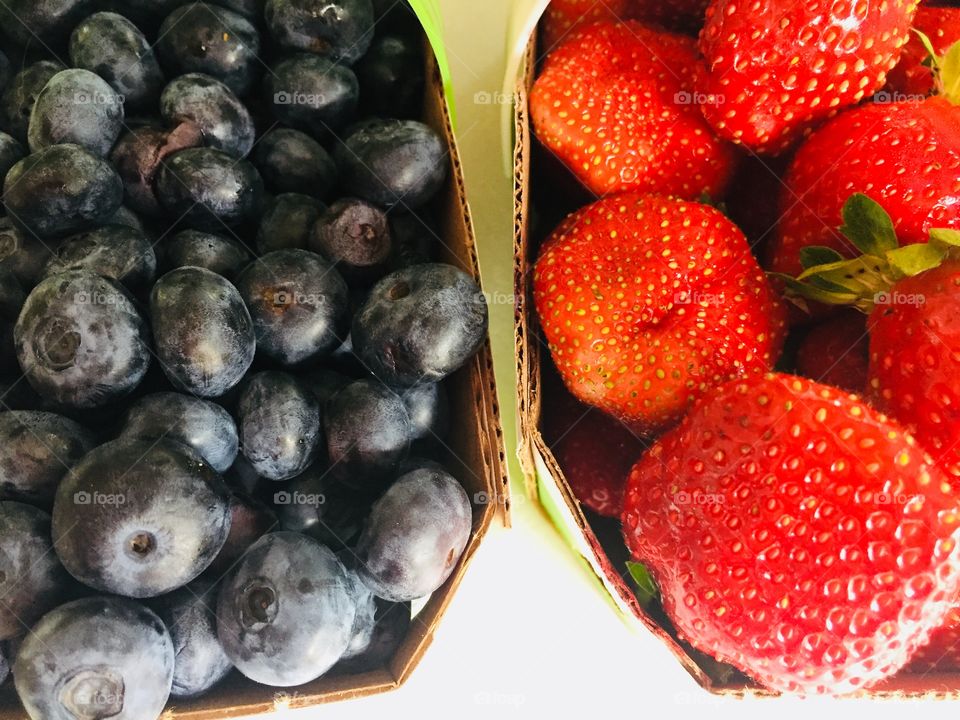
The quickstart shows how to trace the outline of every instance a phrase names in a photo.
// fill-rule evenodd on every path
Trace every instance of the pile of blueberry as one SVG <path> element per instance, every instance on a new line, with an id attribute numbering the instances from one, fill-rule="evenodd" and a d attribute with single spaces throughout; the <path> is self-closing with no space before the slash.
<path id="1" fill-rule="evenodd" d="M 235 669 L 257 683 L 288 688 L 331 672 L 351 673 L 382 666 L 407 632 L 412 601 L 431 594 L 452 574 L 471 534 L 472 507 L 453 475 L 445 438 L 452 424 L 444 380 L 477 353 L 487 333 L 487 306 L 477 283 L 458 268 L 437 262 L 431 205 L 447 179 L 447 149 L 441 137 L 418 120 L 425 83 L 421 28 L 408 5 L 387 0 L 221 0 L 219 4 L 176 0 L 5 0 L 0 6 L 0 399 L 0 683 L 10 674 L 27 713 L 36 720 L 86 718 L 147 719 L 159 716 L 168 699 L 199 696 Z"/>

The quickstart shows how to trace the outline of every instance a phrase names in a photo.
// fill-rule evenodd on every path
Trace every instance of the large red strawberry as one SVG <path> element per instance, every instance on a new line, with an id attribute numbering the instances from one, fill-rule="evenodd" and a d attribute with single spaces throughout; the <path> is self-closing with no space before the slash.
<path id="1" fill-rule="evenodd" d="M 768 370 L 778 357 L 783 337 L 785 311 L 751 254 L 742 232 L 715 208 L 695 202 L 640 194 L 626 194 L 605 198 L 570 215 L 543 245 L 534 269 L 533 294 L 540 321 L 556 365 L 569 391 L 581 400 L 601 408 L 641 432 L 660 430 L 678 420 L 693 400 L 709 388 L 730 378 Z"/>
<path id="2" fill-rule="evenodd" d="M 932 227 L 960 227 L 960 110 L 947 99 L 936 97 L 921 101 L 911 101 L 888 104 L 868 104 L 845 112 L 818 130 L 800 147 L 786 175 L 786 187 L 781 196 L 782 216 L 775 240 L 769 248 L 768 265 L 774 271 L 795 275 L 801 271 L 800 250 L 808 246 L 826 246 L 851 257 L 856 249 L 839 231 L 843 203 L 855 192 L 867 193 L 883 204 L 893 219 L 901 243 L 923 243 Z"/>
<path id="3" fill-rule="evenodd" d="M 887 87 L 894 98 L 898 94 L 905 95 L 926 96 L 935 89 L 935 77 L 929 65 L 930 51 L 918 35 L 911 33 L 911 38 L 903 50 L 900 63 L 889 73 Z M 913 23 L 913 28 L 927 36 L 935 53 L 939 55 L 945 54 L 952 44 L 960 40 L 960 7 L 946 7 L 924 4 L 918 10 Z"/>
<path id="4" fill-rule="evenodd" d="M 853 395 L 795 376 L 772 374 L 730 382 L 713 390 L 695 405 L 679 426 L 664 436 L 635 466 L 628 481 L 623 522 L 628 549 L 652 572 L 661 591 L 665 609 L 681 635 L 695 647 L 737 667 L 767 687 L 786 692 L 843 694 L 863 689 L 895 673 L 944 621 L 960 585 L 960 499 L 908 433 Z"/>
<path id="5" fill-rule="evenodd" d="M 595 22 L 632 19 L 657 23 L 665 28 L 680 31 L 692 31 L 700 29 L 709 0 L 603 0 L 552 0 L 545 12 L 542 24 L 543 55 L 547 53 L 565 40 L 572 30 Z"/>
<path id="6" fill-rule="evenodd" d="M 872 95 L 884 85 L 888 72 L 896 65 L 918 3 L 911 0 L 713 0 L 707 11 L 706 23 L 700 37 L 700 46 L 709 68 L 697 90 L 717 101 L 703 105 L 704 113 L 717 132 L 761 154 L 778 154 L 791 146 L 818 123 Z"/>
<path id="7" fill-rule="evenodd" d="M 706 192 L 714 196 L 722 195 L 736 163 L 734 147 L 716 137 L 700 113 L 694 88 L 694 76 L 703 69 L 694 40 L 630 21 L 622 23 L 601 23 L 578 31 L 548 57 L 530 95 L 530 110 L 533 126 L 540 142 L 560 158 L 590 191 L 599 196 L 619 191 L 638 190 L 695 198 Z"/>
<path id="8" fill-rule="evenodd" d="M 869 337 L 866 328 L 866 319 L 862 313 L 850 310 L 813 327 L 804 337 L 798 349 L 796 365 L 797 374 L 852 392 L 863 393 L 867 386 Z"/>

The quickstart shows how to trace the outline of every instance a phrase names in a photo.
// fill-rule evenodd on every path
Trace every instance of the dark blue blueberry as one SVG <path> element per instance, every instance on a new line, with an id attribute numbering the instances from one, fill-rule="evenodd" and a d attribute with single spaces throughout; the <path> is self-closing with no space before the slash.
<path id="1" fill-rule="evenodd" d="M 20 647 L 14 667 L 15 687 L 31 720 L 76 720 L 80 718 L 109 718 L 113 720 L 150 720 L 160 717 L 170 693 L 174 667 L 174 649 L 169 633 L 161 620 L 151 611 L 139 603 L 127 599 L 97 596 L 80 599 L 61 606 L 44 616 Z"/>
<path id="2" fill-rule="evenodd" d="M 267 370 L 252 376 L 241 394 L 237 409 L 241 451 L 260 476 L 275 481 L 289 479 L 303 472 L 315 460 L 323 444 L 319 403 L 308 389 L 291 375 Z"/>
<path id="3" fill-rule="evenodd" d="M 148 125 L 134 128 L 122 135 L 111 153 L 111 160 L 123 182 L 126 201 L 136 212 L 152 217 L 159 217 L 165 212 L 156 194 L 154 182 L 164 160 L 174 153 L 204 144 L 201 129 L 192 123 L 181 123 L 171 131 Z"/>
<path id="4" fill-rule="evenodd" d="M 95 4 L 95 0 L 5 0 L 0 6 L 0 30 L 4 36 L 21 47 L 42 48 L 58 47 L 64 44 L 71 31 L 80 20 L 91 12 Z"/>
<path id="5" fill-rule="evenodd" d="M 164 21 L 160 28 L 157 48 L 162 62 L 172 76 L 194 73 L 203 73 L 218 79 L 239 95 L 245 95 L 262 73 L 263 67 L 260 56 L 260 36 L 253 24 L 242 15 L 214 4 L 195 2 L 176 8 Z"/>
<path id="6" fill-rule="evenodd" d="M 347 573 L 357 610 L 354 619 L 350 644 L 340 660 L 346 660 L 357 657 L 369 649 L 376 624 L 377 603 L 373 593 L 353 570 L 348 569 Z M 351 565 L 348 560 L 347 567 Z M 353 558 L 347 553 L 348 557 Z"/>
<path id="7" fill-rule="evenodd" d="M 37 619 L 60 602 L 71 581 L 53 551 L 51 543 L 51 520 L 47 513 L 31 505 L 9 501 L 0 501 L 0 537 L 3 541 L 0 551 L 0 641 L 25 635 Z"/>
<path id="8" fill-rule="evenodd" d="M 346 332 L 348 321 L 348 301 L 346 284 L 333 267 L 322 257 L 308 251 L 294 249 L 271 252 L 253 263 L 238 277 L 237 286 L 251 314 L 256 332 L 258 349 L 286 365 L 294 365 L 329 353 L 340 344 Z"/>
<path id="9" fill-rule="evenodd" d="M 337 670 L 345 674 L 359 674 L 383 668 L 394 655 L 407 635 L 412 621 L 410 603 L 393 603 L 376 597 L 373 624 L 365 649 L 351 657 L 343 659 L 337 666 Z M 367 634 L 357 634 L 354 639 L 367 638 Z"/>
<path id="10" fill-rule="evenodd" d="M 395 471 L 399 463 L 407 456 L 413 432 L 411 420 L 402 398 L 375 379 L 363 379 L 352 383 L 338 393 L 328 402 L 324 419 L 324 427 L 330 464 L 337 477 L 357 487 L 370 487 Z"/>
<path id="11" fill-rule="evenodd" d="M 47 262 L 42 273 L 43 279 L 69 270 L 86 270 L 119 282 L 135 295 L 148 288 L 155 279 L 157 262 L 152 245 L 143 233 L 123 225 L 106 225 L 100 228 L 71 237 L 60 244 Z"/>
<path id="12" fill-rule="evenodd" d="M 352 198 L 343 198 L 332 204 L 314 225 L 311 240 L 311 249 L 329 259 L 351 284 L 368 284 L 382 277 L 389 269 L 394 250 L 392 238 L 386 213 L 378 207 L 363 200 Z"/>
<path id="13" fill-rule="evenodd" d="M 204 693 L 227 676 L 233 666 L 223 649 L 217 636 L 216 615 L 217 585 L 207 579 L 198 579 L 182 589 L 158 599 L 158 614 L 169 630 L 175 654 L 171 696 L 181 698 L 195 697 Z"/>
<path id="14" fill-rule="evenodd" d="M 142 440 L 122 438 L 94 448 L 60 483 L 55 499 L 52 525 L 55 550 L 64 566 L 76 579 L 97 590 L 132 597 L 154 597 L 174 590 L 193 580 L 210 565 L 226 541 L 230 525 L 229 493 L 220 476 L 188 446 L 169 440 Z"/>
<path id="15" fill-rule="evenodd" d="M 225 225 L 232 226 L 253 220 L 260 212 L 263 192 L 262 180 L 253 165 L 221 151 L 210 148 L 192 148 L 177 152 L 164 161 L 156 182 L 157 195 L 167 212 L 186 226 L 195 229 L 216 232 L 222 231 Z"/>
<path id="16" fill-rule="evenodd" d="M 258 251 L 262 254 L 284 249 L 307 249 L 311 233 L 324 208 L 322 204 L 312 196 L 296 193 L 285 193 L 276 196 L 269 202 L 261 218 L 256 240 Z"/>
<path id="17" fill-rule="evenodd" d="M 222 586 L 218 602 L 218 634 L 227 654 L 242 674 L 259 683 L 282 687 L 301 685 L 322 676 L 340 659 L 350 643 L 356 607 L 346 571 L 332 551 L 309 537 L 290 532 L 278 532 L 264 536 L 249 549 L 235 570 Z"/>
<path id="18" fill-rule="evenodd" d="M 51 413 L 38 411 L 12 411 L 0 413 L 0 497 L 34 504 L 49 509 L 52 505 L 57 486 L 64 475 L 96 445 L 94 435 L 71 419 Z"/>
<path id="19" fill-rule="evenodd" d="M 15 75 L 0 97 L 0 128 L 26 146 L 27 140 L 28 128 L 33 107 L 38 96 L 50 79 L 65 68 L 61 63 L 50 60 L 42 60 L 26 67 Z"/>
<path id="20" fill-rule="evenodd" d="M 128 409 L 124 425 L 119 436 L 147 440 L 166 438 L 190 446 L 219 473 L 224 473 L 231 467 L 237 455 L 239 442 L 236 425 L 228 412 L 217 404 L 187 395 L 171 392 L 161 392 L 145 396 L 134 403 Z"/>
<path id="21" fill-rule="evenodd" d="M 247 248 L 235 240 L 221 235 L 194 230 L 184 230 L 167 239 L 162 246 L 162 260 L 166 270 L 189 266 L 202 267 L 232 280 L 251 262 L 251 255 Z"/>
<path id="22" fill-rule="evenodd" d="M 22 145 L 14 138 L 10 135 L 0 132 L 0 183 L 5 178 L 10 169 L 17 163 L 24 158 L 26 154 Z"/>
<path id="23" fill-rule="evenodd" d="M 359 99 L 359 87 L 356 77 L 349 68 L 336 64 L 326 58 L 301 52 L 279 62 L 266 77 L 267 100 L 275 116 L 280 122 L 311 134 L 316 138 L 324 138 L 344 127 L 353 119 Z"/>
<path id="24" fill-rule="evenodd" d="M 230 571 L 250 546 L 266 533 L 279 529 L 279 521 L 274 511 L 241 490 L 232 490 L 230 498 L 231 523 L 230 532 L 223 547 L 209 568 L 209 573 L 216 577 L 220 577 Z"/>
<path id="25" fill-rule="evenodd" d="M 56 242 L 40 240 L 29 233 L 16 228 L 9 217 L 0 217 L 0 267 L 12 274 L 23 290 L 32 289 L 40 279 L 43 267 L 51 255 L 51 248 L 56 246 Z"/>
<path id="26" fill-rule="evenodd" d="M 29 147 L 33 153 L 56 144 L 78 144 L 101 158 L 107 156 L 115 143 L 123 126 L 124 118 L 123 98 L 99 75 L 84 69 L 69 69 L 59 73 L 50 80 L 38 96 L 32 112 L 28 132 Z"/>
<path id="27" fill-rule="evenodd" d="M 235 287 L 221 276 L 203 268 L 185 267 L 171 271 L 158 280 L 151 293 L 150 306 L 156 351 L 163 370 L 174 386 L 201 397 L 219 397 L 238 384 L 252 363 L 256 348 L 256 339 L 250 315 Z"/>
<path id="28" fill-rule="evenodd" d="M 28 156 L 16 164 L 7 174 L 4 186 L 3 201 L 14 224 L 41 238 L 63 236 L 102 224 L 118 210 L 123 201 L 123 183 L 109 163 L 77 145 L 63 144 L 45 148 Z"/>
<path id="29" fill-rule="evenodd" d="M 310 52 L 329 57 L 335 61 L 351 65 L 365 54 L 373 38 L 374 14 L 371 0 L 267 0 L 264 12 L 268 28 L 277 45 L 285 50 Z"/>
<path id="30" fill-rule="evenodd" d="M 423 53 L 423 39 L 418 35 L 406 35 L 398 33 L 389 33 L 376 37 L 367 53 L 357 64 L 354 69 L 361 87 L 361 113 L 369 116 L 399 118 L 417 118 L 421 115 L 425 80 L 425 63 Z"/>
<path id="31" fill-rule="evenodd" d="M 462 486 L 447 473 L 422 469 L 401 476 L 375 504 L 356 549 L 361 580 L 379 597 L 396 602 L 410 601 L 429 595 L 443 584 L 453 571 L 466 546 L 472 528 L 472 514 L 470 502 Z"/>
<path id="32" fill-rule="evenodd" d="M 362 123 L 333 151 L 344 189 L 348 193 L 386 207 L 400 206 L 411 210 L 421 207 L 431 200 L 444 185 L 448 170 L 448 152 L 443 140 L 428 125 L 412 120 L 377 120 Z"/>
<path id="33" fill-rule="evenodd" d="M 374 286 L 367 301 L 354 318 L 352 329 L 354 352 L 372 372 L 389 384 L 408 386 L 441 380 L 464 365 L 481 347 L 487 335 L 488 307 L 480 288 L 470 276 L 453 266 L 442 264 L 427 264 L 405 268 L 385 277 Z"/>
<path id="34" fill-rule="evenodd" d="M 160 112 L 167 124 L 172 126 L 189 122 L 200 128 L 207 146 L 220 150 L 236 158 L 246 157 L 252 149 L 256 133 L 252 117 L 246 107 L 228 86 L 211 76 L 198 73 L 191 73 L 172 80 L 163 91 L 160 100 Z"/>
<path id="35" fill-rule="evenodd" d="M 74 67 L 86 69 L 100 76 L 123 98 L 125 110 L 152 110 L 164 84 L 164 77 L 150 44 L 142 32 L 131 21 L 119 14 L 107 12 L 99 12 L 88 17 L 73 30 L 70 40 L 69 51 L 71 62 Z"/>
<path id="36" fill-rule="evenodd" d="M 402 396 L 410 416 L 413 430 L 413 441 L 430 445 L 438 444 L 447 436 L 450 425 L 450 413 L 448 396 L 443 383 L 425 383 L 413 387 L 405 391 Z"/>
<path id="37" fill-rule="evenodd" d="M 127 292 L 115 282 L 87 271 L 71 270 L 44 280 L 30 293 L 15 327 L 15 342 L 20 366 L 33 388 L 44 398 L 62 405 L 78 408 L 92 408 L 102 406 L 131 392 L 142 380 L 150 364 L 149 329 Z"/>
<path id="38" fill-rule="evenodd" d="M 308 194 L 321 200 L 327 197 L 336 184 L 337 168 L 331 156 L 316 140 L 301 131 L 287 128 L 277 128 L 264 135 L 258 142 L 253 155 L 253 160 L 269 189 L 275 193 L 295 192 Z"/>

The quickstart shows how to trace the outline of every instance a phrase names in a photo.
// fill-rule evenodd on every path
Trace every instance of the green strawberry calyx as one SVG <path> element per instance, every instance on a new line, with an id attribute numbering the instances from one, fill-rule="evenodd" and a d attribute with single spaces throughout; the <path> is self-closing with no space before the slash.
<path id="1" fill-rule="evenodd" d="M 928 54 L 924 64 L 930 68 L 934 74 L 937 94 L 946 99 L 953 105 L 960 105 L 960 41 L 955 43 L 942 55 L 937 53 L 929 37 L 923 32 L 913 29 L 923 44 Z"/>
<path id="2" fill-rule="evenodd" d="M 796 277 L 778 273 L 770 273 L 785 284 L 785 297 L 805 310 L 807 299 L 829 305 L 853 306 L 869 314 L 878 302 L 882 302 L 896 283 L 940 266 L 947 258 L 960 256 L 960 231 L 949 229 L 932 229 L 928 243 L 900 246 L 892 219 L 880 205 L 865 194 L 856 193 L 847 200 L 842 210 L 843 224 L 839 231 L 863 254 L 850 260 L 832 248 L 817 246 L 802 248 L 800 256 L 803 272 Z"/>

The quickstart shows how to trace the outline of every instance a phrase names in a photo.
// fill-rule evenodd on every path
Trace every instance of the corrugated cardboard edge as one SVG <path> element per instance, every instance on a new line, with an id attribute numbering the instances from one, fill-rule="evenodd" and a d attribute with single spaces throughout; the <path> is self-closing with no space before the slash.
<path id="1" fill-rule="evenodd" d="M 410 631 L 387 668 L 352 676 L 327 676 L 302 687 L 285 690 L 256 685 L 233 676 L 200 699 L 183 701 L 172 699 L 162 716 L 163 720 L 217 720 L 258 715 L 378 694 L 396 689 L 408 679 L 431 644 L 434 635 L 479 546 L 496 519 L 509 524 L 509 489 L 502 429 L 500 425 L 491 349 L 489 339 L 474 359 L 454 375 L 449 386 L 452 406 L 464 409 L 457 426 L 466 428 L 462 436 L 449 442 L 467 446 L 450 450 L 460 461 L 460 466 L 449 468 L 461 480 L 474 499 L 482 495 L 495 501 L 474 505 L 473 531 L 460 561 L 445 584 L 433 594 L 413 622 Z M 466 197 L 462 168 L 440 72 L 430 47 L 427 42 L 427 83 L 423 120 L 445 138 L 449 151 L 450 181 L 443 193 L 440 238 L 456 242 L 443 243 L 442 261 L 456 265 L 479 281 L 480 273 L 472 220 Z M 26 720 L 26 715 L 13 695 L 12 683 L 6 685 L 0 698 L 0 720 Z M 495 622 L 496 609 L 491 607 L 491 622 Z"/>
<path id="2" fill-rule="evenodd" d="M 537 39 L 535 34 L 529 39 L 515 89 L 514 208 L 515 295 L 517 299 L 515 320 L 517 381 L 520 435 L 518 452 L 529 497 L 543 505 L 561 533 L 592 569 L 630 630 L 642 628 L 651 632 L 665 644 L 699 685 L 711 693 L 728 696 L 773 696 L 777 695 L 755 685 L 718 685 L 674 637 L 643 610 L 623 574 L 612 566 L 563 473 L 540 431 L 541 400 L 540 389 L 542 349 L 531 300 L 530 167 L 532 140 L 527 99 L 535 76 Z M 960 673 L 930 673 L 925 675 L 898 675 L 856 696 L 884 699 L 906 698 L 960 699 Z"/>

